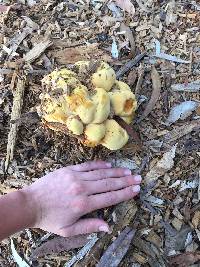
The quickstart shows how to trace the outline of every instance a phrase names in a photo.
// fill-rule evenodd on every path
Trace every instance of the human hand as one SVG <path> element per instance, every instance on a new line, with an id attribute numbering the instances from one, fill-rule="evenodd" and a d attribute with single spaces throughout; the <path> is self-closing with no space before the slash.
<path id="1" fill-rule="evenodd" d="M 132 177 L 130 170 L 121 168 L 112 168 L 110 163 L 99 161 L 94 161 L 76 165 L 70 166 L 56 170 L 41 178 L 31 185 L 21 190 L 27 195 L 27 201 L 33 215 L 33 221 L 31 227 L 41 228 L 42 229 L 66 237 L 81 234 L 96 232 L 100 231 L 109 232 L 109 228 L 107 223 L 101 219 L 93 218 L 81 219 L 81 217 L 95 210 L 111 206 L 121 202 L 132 198 L 138 194 L 140 190 L 141 177 L 137 175 Z"/>

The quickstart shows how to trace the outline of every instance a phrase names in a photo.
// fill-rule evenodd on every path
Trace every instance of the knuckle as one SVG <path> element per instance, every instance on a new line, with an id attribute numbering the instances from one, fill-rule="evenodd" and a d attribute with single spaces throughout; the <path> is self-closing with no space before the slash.
<path id="1" fill-rule="evenodd" d="M 83 186 L 83 184 L 79 181 L 75 182 L 73 182 L 70 187 L 70 190 L 71 194 L 76 195 L 78 195 L 82 193 L 84 189 Z"/>
<path id="2" fill-rule="evenodd" d="M 76 199 L 73 203 L 73 208 L 75 212 L 75 213 L 82 214 L 80 213 L 85 213 L 87 209 L 88 204 L 87 203 L 86 198 L 80 198 Z"/>

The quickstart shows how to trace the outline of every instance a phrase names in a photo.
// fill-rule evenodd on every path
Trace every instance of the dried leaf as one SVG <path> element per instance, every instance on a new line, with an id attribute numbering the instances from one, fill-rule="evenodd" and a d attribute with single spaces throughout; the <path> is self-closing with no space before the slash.
<path id="1" fill-rule="evenodd" d="M 171 256 L 170 259 L 170 265 L 171 267 L 175 266 L 184 267 L 188 267 L 195 263 L 196 262 L 200 260 L 200 252 L 186 252 L 186 253 L 174 256 Z"/>
<path id="2" fill-rule="evenodd" d="M 104 253 L 100 260 L 100 262 L 95 266 L 100 267 L 117 267 L 120 263 L 123 258 L 127 252 L 128 250 L 132 239 L 135 234 L 136 230 L 132 230 L 128 227 L 124 229 L 118 237 L 108 248 Z"/>
<path id="3" fill-rule="evenodd" d="M 191 232 L 191 228 L 188 226 L 184 225 L 180 231 L 175 231 L 175 233 L 174 234 L 167 231 L 165 233 L 165 253 L 168 255 L 172 255 L 171 253 L 175 251 L 181 250 L 185 249 L 185 245 L 188 234 Z"/>
<path id="4" fill-rule="evenodd" d="M 179 91 L 192 92 L 196 92 L 200 91 L 200 80 L 197 80 L 189 83 L 185 83 L 181 84 L 181 83 L 171 85 L 171 89 L 174 91 Z"/>
<path id="5" fill-rule="evenodd" d="M 11 238 L 11 249 L 14 260 L 17 264 L 19 267 L 30 267 L 30 265 L 25 262 L 19 255 L 16 250 L 15 247 L 13 240 Z"/>
<path id="6" fill-rule="evenodd" d="M 149 115 L 154 108 L 156 103 L 160 96 L 161 86 L 161 81 L 160 76 L 155 67 L 153 65 L 151 72 L 152 85 L 153 89 L 152 94 L 150 100 L 147 105 L 142 115 L 139 120 L 140 121 L 142 120 Z"/>
<path id="7" fill-rule="evenodd" d="M 135 8 L 133 4 L 132 4 L 130 0 L 115 0 L 117 6 L 118 6 L 123 10 L 127 12 L 131 15 L 133 16 L 135 13 Z"/>
<path id="8" fill-rule="evenodd" d="M 138 74 L 139 77 L 138 78 L 137 85 L 136 83 L 135 93 L 137 100 L 139 100 L 138 97 L 140 89 L 141 91 L 142 82 L 143 84 L 144 74 L 144 69 L 139 69 Z M 143 101 L 140 103 L 141 104 Z"/>
<path id="9" fill-rule="evenodd" d="M 130 86 L 134 85 L 137 78 L 137 74 L 135 70 L 131 70 L 133 71 L 130 71 L 127 78 L 127 82 L 129 86 Z"/>
<path id="10" fill-rule="evenodd" d="M 155 40 L 155 44 L 156 54 L 152 56 L 154 56 L 158 58 L 164 59 L 174 62 L 179 63 L 183 63 L 187 64 L 191 63 L 191 61 L 187 61 L 179 58 L 175 56 L 171 55 L 161 52 L 161 46 L 159 40 Z"/>
<path id="11" fill-rule="evenodd" d="M 164 142 L 169 143 L 177 140 L 187 134 L 188 134 L 194 130 L 200 128 L 200 120 L 194 120 L 196 121 L 192 121 L 189 123 L 185 124 L 181 126 L 177 126 L 171 131 L 164 135 Z"/>
<path id="12" fill-rule="evenodd" d="M 49 240 L 38 247 L 32 252 L 31 257 L 31 258 L 35 258 L 43 256 L 54 253 L 58 253 L 64 251 L 69 251 L 67 250 L 83 247 L 88 241 L 88 235 L 77 235 L 77 236 L 65 238 L 63 237 L 56 237 L 51 240 Z"/>
<path id="13" fill-rule="evenodd" d="M 182 63 L 188 64 L 192 62 L 185 60 L 178 58 L 178 57 L 163 53 L 158 54 L 154 55 L 154 56 L 158 58 L 167 60 L 172 61 L 176 63 L 180 63 L 184 64 Z"/>
<path id="14" fill-rule="evenodd" d="M 186 101 L 179 104 L 177 105 L 172 108 L 167 119 L 165 124 L 169 126 L 178 120 L 183 120 L 192 114 L 192 112 L 200 105 L 197 102 L 193 101 Z"/>
<path id="15" fill-rule="evenodd" d="M 135 40 L 133 36 L 133 33 L 131 29 L 123 23 L 121 23 L 120 27 L 120 31 L 124 32 L 123 31 L 125 32 L 124 36 L 125 34 L 126 39 L 128 39 L 130 43 L 131 51 L 132 55 L 135 55 L 135 48 L 136 50 Z"/>
<path id="16" fill-rule="evenodd" d="M 126 130 L 129 135 L 130 136 L 132 137 L 134 141 L 138 143 L 140 145 L 142 145 L 141 142 L 140 138 L 137 132 L 133 129 L 131 125 L 127 124 L 124 120 L 117 116 L 115 116 L 114 119 L 118 122 L 120 126 Z"/>
<path id="17" fill-rule="evenodd" d="M 164 154 L 163 156 L 156 164 L 146 175 L 146 176 L 145 180 L 147 184 L 148 184 L 153 181 L 157 180 L 158 178 L 162 176 L 174 166 L 175 151 L 176 151 L 177 144 L 170 149 L 170 150 L 165 153 Z"/>

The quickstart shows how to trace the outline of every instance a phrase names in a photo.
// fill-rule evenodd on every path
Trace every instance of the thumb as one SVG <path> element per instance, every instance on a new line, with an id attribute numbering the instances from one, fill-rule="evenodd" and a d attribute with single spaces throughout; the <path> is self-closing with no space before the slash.
<path id="1" fill-rule="evenodd" d="M 96 232 L 101 232 L 99 231 L 106 232 L 110 232 L 108 224 L 104 221 L 100 219 L 94 218 L 89 218 L 87 219 L 81 219 L 72 225 L 59 229 L 61 230 L 57 233 L 60 235 L 66 237 L 82 234 L 84 234 Z"/>

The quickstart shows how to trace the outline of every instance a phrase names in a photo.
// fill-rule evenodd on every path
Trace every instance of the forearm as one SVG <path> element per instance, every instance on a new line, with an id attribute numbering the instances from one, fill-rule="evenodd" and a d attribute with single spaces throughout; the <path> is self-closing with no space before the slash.
<path id="1" fill-rule="evenodd" d="M 28 201 L 27 196 L 23 190 L 18 190 L 20 191 L 13 192 L 4 196 L 0 196 L 0 240 L 2 240 L 10 235 L 15 233 L 25 228 L 26 228 L 30 227 L 33 222 L 33 215 L 31 211 L 30 201 Z"/>

